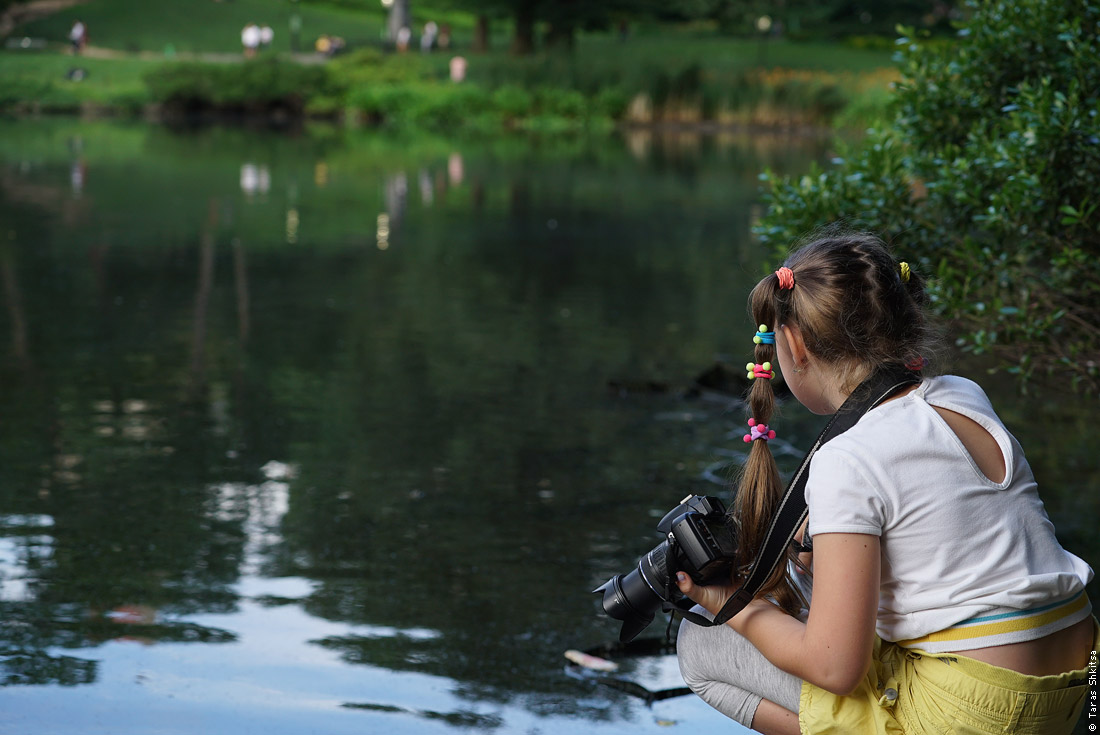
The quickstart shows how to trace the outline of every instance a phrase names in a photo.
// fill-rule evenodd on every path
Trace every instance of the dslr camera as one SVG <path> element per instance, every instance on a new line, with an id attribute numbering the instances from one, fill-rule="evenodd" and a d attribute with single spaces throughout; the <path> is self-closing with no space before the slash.
<path id="1" fill-rule="evenodd" d="M 664 516 L 657 526 L 658 531 L 666 535 L 666 539 L 639 560 L 637 568 L 624 575 L 616 575 L 593 592 L 603 595 L 603 610 L 612 618 L 623 621 L 620 642 L 629 642 L 650 624 L 658 610 L 671 609 L 675 600 L 682 597 L 674 581 L 677 572 L 686 572 L 696 584 L 705 585 L 720 580 L 729 581 L 737 548 L 734 530 L 720 499 L 710 496 L 690 495 Z"/>

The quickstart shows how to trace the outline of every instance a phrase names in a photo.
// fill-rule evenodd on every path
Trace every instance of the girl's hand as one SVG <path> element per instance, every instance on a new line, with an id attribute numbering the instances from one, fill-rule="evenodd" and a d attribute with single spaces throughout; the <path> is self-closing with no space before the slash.
<path id="1" fill-rule="evenodd" d="M 730 597 L 737 591 L 738 587 L 731 581 L 726 584 L 696 585 L 688 574 L 684 572 L 677 572 L 677 585 L 680 591 L 691 600 L 700 605 L 713 615 L 716 615 Z"/>

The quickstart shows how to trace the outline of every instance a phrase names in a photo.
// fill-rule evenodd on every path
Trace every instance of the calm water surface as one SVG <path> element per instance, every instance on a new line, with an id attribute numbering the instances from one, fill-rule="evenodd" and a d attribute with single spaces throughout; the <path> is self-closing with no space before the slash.
<path id="1" fill-rule="evenodd" d="M 657 543 L 655 521 L 689 491 L 714 493 L 738 456 L 744 414 L 730 394 L 691 391 L 695 379 L 715 366 L 746 361 L 752 329 L 743 313 L 747 289 L 771 258 L 748 239 L 763 167 L 799 174 L 830 155 L 824 143 L 786 139 L 653 137 L 465 142 L 316 130 L 295 134 L 213 129 L 189 132 L 109 122 L 0 122 L 0 275 L 2 281 L 0 433 L 0 731 L 15 733 L 654 733 L 736 729 L 692 696 L 646 702 L 643 694 L 682 686 L 673 657 L 662 654 L 664 620 L 655 621 L 617 674 L 634 692 L 568 671 L 562 652 L 607 644 L 618 634 L 590 591 Z M 1093 406 L 1068 396 L 1019 397 L 1010 383 L 993 383 L 991 392 L 1030 454 L 1063 540 L 1096 565 Z M 793 404 L 780 419 L 788 469 L 818 424 Z"/>

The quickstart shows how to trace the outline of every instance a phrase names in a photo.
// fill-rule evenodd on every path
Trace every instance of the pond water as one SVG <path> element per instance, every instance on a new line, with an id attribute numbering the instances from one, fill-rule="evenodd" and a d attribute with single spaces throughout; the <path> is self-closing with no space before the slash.
<path id="1" fill-rule="evenodd" d="M 113 121 L 0 121 L 0 371 L 0 731 L 36 733 L 597 733 L 692 732 L 733 727 L 692 696 L 659 697 L 682 686 L 660 617 L 631 649 L 607 653 L 622 666 L 610 681 L 567 668 L 566 649 L 596 649 L 618 637 L 591 590 L 657 544 L 656 520 L 688 492 L 718 493 L 739 451 L 744 416 L 734 393 L 695 390 L 700 375 L 746 359 L 752 328 L 743 312 L 747 290 L 773 258 L 749 238 L 762 168 L 799 174 L 831 154 L 824 141 L 760 136 L 652 136 L 461 141 L 319 128 L 287 133 L 240 129 L 179 130 Z M 990 392 L 1030 454 L 1063 541 L 1096 566 L 1097 470 L 1094 406 L 1071 395 L 1019 395 L 1011 382 L 998 380 Z M 820 424 L 793 404 L 781 415 L 788 470 Z"/>

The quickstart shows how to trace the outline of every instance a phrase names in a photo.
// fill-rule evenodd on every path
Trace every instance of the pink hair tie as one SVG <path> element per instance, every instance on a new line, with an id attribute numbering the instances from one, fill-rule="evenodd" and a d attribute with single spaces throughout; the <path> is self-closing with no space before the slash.
<path id="1" fill-rule="evenodd" d="M 744 435 L 743 439 L 747 443 L 760 439 L 767 441 L 776 437 L 776 431 L 770 430 L 766 424 L 758 424 L 753 417 L 748 420 L 748 425 L 750 428 L 750 433 Z"/>
<path id="2" fill-rule="evenodd" d="M 779 285 L 781 289 L 793 289 L 795 282 L 793 271 L 789 268 L 784 266 L 775 271 L 779 281 Z"/>
<path id="3" fill-rule="evenodd" d="M 770 362 L 766 362 L 762 364 L 756 364 L 751 362 L 746 364 L 747 376 L 748 380 L 753 380 L 757 378 L 771 379 L 775 375 Z"/>

